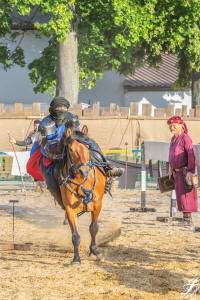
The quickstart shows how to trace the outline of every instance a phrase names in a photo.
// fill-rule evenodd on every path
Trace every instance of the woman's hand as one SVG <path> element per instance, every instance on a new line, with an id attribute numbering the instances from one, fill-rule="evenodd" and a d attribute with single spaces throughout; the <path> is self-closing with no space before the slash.
<path id="1" fill-rule="evenodd" d="M 188 185 L 193 185 L 193 179 L 192 181 L 194 174 L 190 172 L 187 172 L 186 177 L 185 179 Z"/>
<path id="2" fill-rule="evenodd" d="M 168 174 L 170 180 L 173 174 L 173 170 L 170 168 Z"/>

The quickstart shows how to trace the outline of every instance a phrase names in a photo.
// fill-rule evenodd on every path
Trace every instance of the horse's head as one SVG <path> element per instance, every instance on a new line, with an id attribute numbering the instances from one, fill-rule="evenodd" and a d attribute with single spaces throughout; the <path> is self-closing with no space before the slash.
<path id="1" fill-rule="evenodd" d="M 89 143 L 87 143 L 87 141 L 89 142 L 89 139 L 87 135 L 88 131 L 88 129 L 86 125 L 84 125 L 82 129 L 82 131 L 74 131 L 73 128 L 67 127 L 66 126 L 65 134 L 66 138 L 65 142 L 67 146 L 68 149 L 71 162 L 76 173 L 79 173 L 82 179 L 87 179 L 89 175 L 91 166 L 90 162 Z"/>

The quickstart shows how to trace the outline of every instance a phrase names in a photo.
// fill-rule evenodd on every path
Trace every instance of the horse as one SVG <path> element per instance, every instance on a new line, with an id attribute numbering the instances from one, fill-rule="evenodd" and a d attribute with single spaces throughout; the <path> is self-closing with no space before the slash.
<path id="1" fill-rule="evenodd" d="M 78 131 L 74 132 L 71 128 L 66 128 L 64 135 L 65 135 L 65 145 L 67 149 L 67 154 L 64 160 L 64 166 L 61 173 L 61 184 L 60 188 L 62 200 L 65 208 L 66 214 L 72 235 L 72 241 L 74 249 L 74 257 L 71 263 L 80 265 L 81 261 L 79 253 L 80 237 L 78 231 L 78 226 L 77 217 L 84 212 L 91 212 L 91 223 L 89 227 L 91 238 L 91 242 L 89 248 L 89 256 L 94 255 L 98 260 L 98 256 L 96 248 L 96 237 L 98 230 L 98 218 L 102 208 L 102 201 L 104 194 L 106 179 L 105 175 L 100 171 L 98 167 L 91 162 L 91 141 L 88 136 L 88 130 L 87 126 L 83 126 L 82 131 Z"/>

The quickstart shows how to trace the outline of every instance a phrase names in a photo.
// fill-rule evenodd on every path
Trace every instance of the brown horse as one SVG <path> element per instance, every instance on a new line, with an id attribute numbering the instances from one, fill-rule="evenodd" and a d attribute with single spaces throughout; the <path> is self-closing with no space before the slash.
<path id="1" fill-rule="evenodd" d="M 62 179 L 62 184 L 60 188 L 62 197 L 62 200 L 66 210 L 66 214 L 72 233 L 72 241 L 74 248 L 74 257 L 71 264 L 80 264 L 80 259 L 79 252 L 80 236 L 78 232 L 77 215 L 84 211 L 91 212 L 91 222 L 89 229 L 91 236 L 91 243 L 89 249 L 90 250 L 89 255 L 94 254 L 97 258 L 96 245 L 96 235 L 98 231 L 98 219 L 102 206 L 102 200 L 104 193 L 106 178 L 100 170 L 95 165 L 91 163 L 90 156 L 90 141 L 87 135 L 88 131 L 87 126 L 83 126 L 82 132 L 73 132 L 70 128 L 66 128 L 65 135 L 66 135 L 65 142 L 67 149 L 67 155 L 61 177 Z"/>

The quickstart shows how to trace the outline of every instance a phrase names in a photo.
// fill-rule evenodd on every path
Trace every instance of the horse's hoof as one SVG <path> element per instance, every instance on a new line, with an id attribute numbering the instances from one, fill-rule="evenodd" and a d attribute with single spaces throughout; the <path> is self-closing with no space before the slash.
<path id="1" fill-rule="evenodd" d="M 88 257 L 89 255 L 89 260 L 95 261 L 99 261 L 100 259 L 100 257 L 99 256 L 92 253 L 89 253 Z"/>
<path id="2" fill-rule="evenodd" d="M 74 257 L 74 258 L 71 263 L 73 265 L 80 265 L 81 262 L 80 257 Z"/>
<path id="3" fill-rule="evenodd" d="M 73 260 L 71 263 L 71 265 L 80 265 L 81 263 L 81 261 L 79 260 Z"/>

